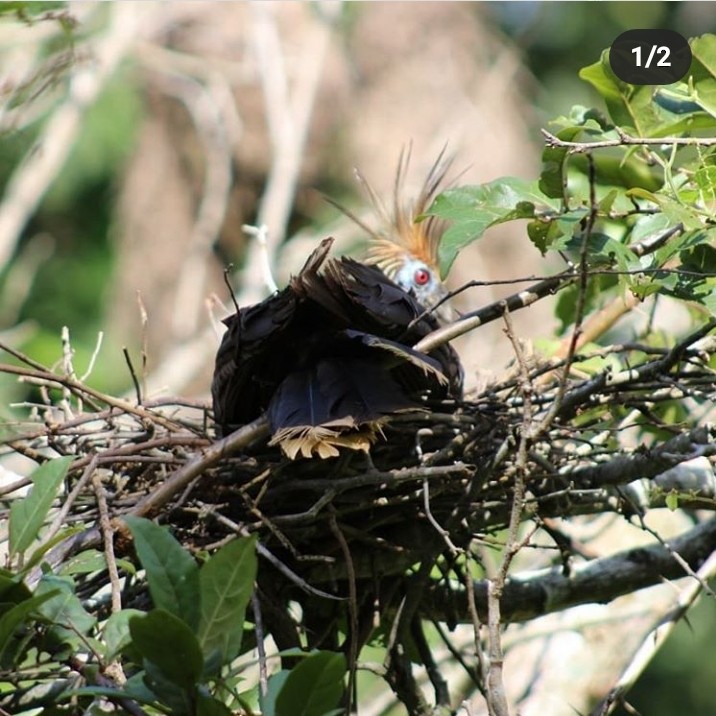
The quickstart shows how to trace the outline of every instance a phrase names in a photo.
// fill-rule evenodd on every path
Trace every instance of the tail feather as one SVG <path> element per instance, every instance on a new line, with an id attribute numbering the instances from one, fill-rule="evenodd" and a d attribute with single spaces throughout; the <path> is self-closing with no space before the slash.
<path id="1" fill-rule="evenodd" d="M 380 427 L 376 422 L 360 430 L 356 430 L 348 433 L 342 432 L 343 426 L 305 426 L 286 428 L 281 429 L 275 432 L 269 444 L 280 446 L 285 455 L 292 460 L 301 457 L 310 458 L 315 454 L 322 459 L 339 456 L 339 448 L 345 448 L 358 451 L 369 452 L 371 446 L 381 432 Z"/>
<path id="2" fill-rule="evenodd" d="M 313 368 L 292 373 L 285 378 L 269 402 L 268 415 L 272 431 L 290 427 L 330 425 L 338 420 L 347 421 L 344 427 L 355 428 L 394 412 L 416 406 L 416 402 L 405 395 L 393 377 L 386 370 L 376 370 L 376 363 L 365 360 L 327 360 L 319 361 Z"/>
<path id="3" fill-rule="evenodd" d="M 380 432 L 380 427 L 386 415 L 416 407 L 416 403 L 401 391 L 396 381 L 385 371 L 377 371 L 375 362 L 343 360 L 322 360 L 311 369 L 295 372 L 286 377 L 272 398 L 268 408 L 268 416 L 273 436 L 270 445 L 278 445 L 291 460 L 298 456 L 309 457 L 315 453 L 322 458 L 337 456 L 339 447 L 367 451 Z"/>
<path id="4" fill-rule="evenodd" d="M 443 371 L 439 361 L 423 353 L 401 343 L 384 338 L 354 330 L 347 330 L 343 332 L 349 339 L 358 341 L 365 346 L 383 351 L 395 357 L 396 364 L 407 363 L 420 369 L 424 376 L 435 378 L 440 385 L 447 386 L 448 380 Z"/>

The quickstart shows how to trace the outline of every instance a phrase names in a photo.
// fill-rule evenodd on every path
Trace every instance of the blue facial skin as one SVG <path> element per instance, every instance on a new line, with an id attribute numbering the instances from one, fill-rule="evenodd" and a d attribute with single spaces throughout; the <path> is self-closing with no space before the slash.
<path id="1" fill-rule="evenodd" d="M 407 292 L 412 292 L 416 299 L 426 308 L 430 308 L 446 295 L 447 291 L 430 267 L 422 261 L 410 257 L 406 254 L 404 263 L 394 276 L 395 282 Z"/>

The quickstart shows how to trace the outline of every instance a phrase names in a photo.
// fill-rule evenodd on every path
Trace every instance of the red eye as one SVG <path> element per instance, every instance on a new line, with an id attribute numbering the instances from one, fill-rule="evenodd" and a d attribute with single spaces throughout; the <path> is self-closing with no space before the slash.
<path id="1" fill-rule="evenodd" d="M 431 277 L 430 272 L 424 268 L 420 268 L 415 271 L 414 275 L 414 279 L 415 283 L 419 286 L 424 286 L 429 282 Z"/>

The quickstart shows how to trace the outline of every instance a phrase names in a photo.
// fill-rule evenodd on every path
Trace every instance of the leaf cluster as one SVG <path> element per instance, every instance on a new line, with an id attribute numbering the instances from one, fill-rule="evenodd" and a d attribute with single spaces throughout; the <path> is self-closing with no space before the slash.
<path id="1" fill-rule="evenodd" d="M 693 58 L 689 74 L 677 84 L 661 87 L 629 85 L 618 79 L 611 70 L 607 50 L 596 63 L 581 70 L 580 77 L 591 84 L 604 101 L 604 108 L 574 107 L 568 115 L 553 120 L 542 157 L 542 172 L 535 182 L 507 176 L 481 185 L 457 187 L 440 195 L 428 213 L 452 221 L 441 245 L 441 269 L 446 273 L 460 250 L 480 237 L 492 226 L 521 219 L 527 221 L 527 233 L 533 246 L 543 254 L 574 266 L 582 259 L 590 276 L 586 310 L 594 310 L 611 297 L 629 292 L 641 299 L 658 293 L 701 304 L 710 314 L 716 310 L 716 249 L 712 248 L 716 237 L 716 146 L 711 137 L 716 129 L 716 35 L 706 35 L 690 40 Z M 563 294 L 558 310 L 564 326 L 574 321 L 575 286 Z"/>
<path id="2" fill-rule="evenodd" d="M 204 559 L 201 565 L 166 529 L 144 518 L 126 517 L 153 606 L 148 611 L 125 607 L 102 618 L 103 608 L 80 597 L 73 576 L 102 573 L 105 556 L 91 549 L 78 554 L 55 575 L 42 559 L 59 540 L 69 537 L 66 529 L 53 539 L 42 539 L 44 522 L 73 461 L 66 457 L 47 461 L 31 475 L 32 487 L 26 496 L 13 502 L 10 512 L 10 556 L 16 567 L 0 571 L 0 680 L 12 685 L 0 698 L 3 707 L 18 710 L 44 707 L 43 713 L 67 713 L 88 708 L 99 699 L 180 716 L 229 716 L 235 712 L 252 713 L 259 697 L 257 684 L 246 686 L 244 674 L 250 663 L 236 659 L 254 645 L 254 638 L 245 639 L 245 618 L 257 573 L 256 536 L 233 539 Z M 260 698 L 262 714 L 324 716 L 333 714 L 344 689 L 345 660 L 342 655 L 328 652 L 304 653 L 296 669 L 273 674 Z M 127 583 L 138 574 L 130 561 L 118 560 Z M 111 664 L 119 664 L 127 680 L 110 680 L 102 675 L 111 671 Z M 24 583 L 38 567 L 43 571 L 33 592 Z M 51 679 L 47 687 L 30 678 L 33 672 Z M 67 668 L 80 672 L 82 679 L 70 679 Z"/>

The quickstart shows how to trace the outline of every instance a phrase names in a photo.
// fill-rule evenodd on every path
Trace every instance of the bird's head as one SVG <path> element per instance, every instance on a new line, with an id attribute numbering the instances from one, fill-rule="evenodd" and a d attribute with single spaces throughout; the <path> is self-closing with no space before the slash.
<path id="1" fill-rule="evenodd" d="M 405 180 L 410 160 L 410 147 L 401 152 L 393 190 L 392 206 L 388 207 L 362 175 L 356 170 L 356 175 L 367 194 L 380 221 L 379 228 L 373 228 L 357 216 L 336 203 L 332 202 L 364 230 L 370 236 L 366 262 L 377 266 L 407 292 L 411 292 L 424 307 L 433 308 L 446 296 L 447 290 L 441 280 L 438 254 L 439 244 L 446 227 L 444 222 L 433 216 L 424 217 L 425 213 L 443 186 L 445 176 L 452 163 L 444 147 L 433 164 L 416 198 L 412 200 L 405 195 Z M 442 305 L 437 311 L 438 317 L 449 319 L 452 313 Z"/>

